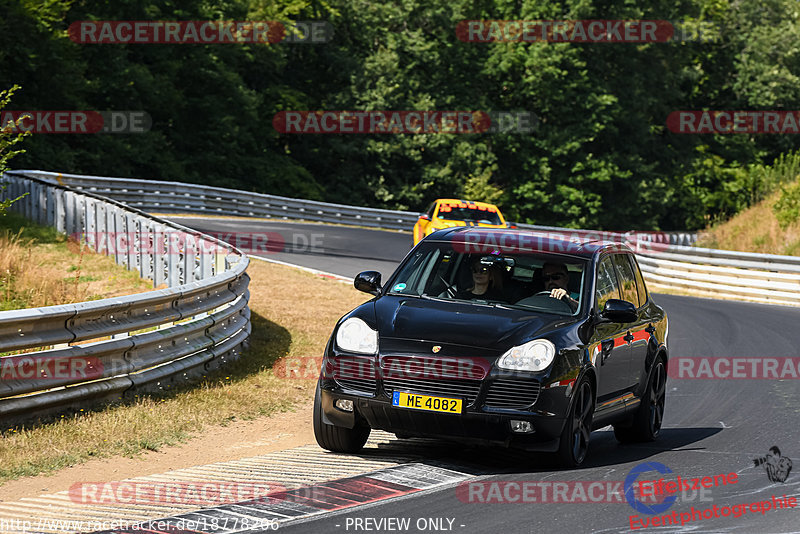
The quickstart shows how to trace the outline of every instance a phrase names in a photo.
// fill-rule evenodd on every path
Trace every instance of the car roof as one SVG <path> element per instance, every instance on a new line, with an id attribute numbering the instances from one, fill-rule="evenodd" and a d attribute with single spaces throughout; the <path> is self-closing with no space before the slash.
<path id="1" fill-rule="evenodd" d="M 543 253 L 584 258 L 589 259 L 605 250 L 632 253 L 631 249 L 625 244 L 604 240 L 587 238 L 581 241 L 576 241 L 573 236 L 569 236 L 569 230 L 565 228 L 563 237 L 554 231 L 540 231 L 521 229 L 502 229 L 467 227 L 457 227 L 435 231 L 424 241 L 453 242 L 463 243 L 467 250 L 471 244 L 477 247 L 482 245 L 504 247 L 518 252 L 524 250 L 539 250 Z M 580 232 L 585 235 L 585 230 Z"/>
<path id="2" fill-rule="evenodd" d="M 441 199 L 436 199 L 435 203 L 461 203 L 479 206 L 489 207 L 493 207 L 497 208 L 497 206 L 493 204 L 484 202 L 467 200 L 450 198 L 439 198 Z"/>

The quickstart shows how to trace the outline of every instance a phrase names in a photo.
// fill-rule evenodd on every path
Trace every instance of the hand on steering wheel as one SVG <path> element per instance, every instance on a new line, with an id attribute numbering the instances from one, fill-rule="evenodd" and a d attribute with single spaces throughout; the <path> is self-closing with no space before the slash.
<path id="1" fill-rule="evenodd" d="M 552 290 L 544 290 L 537 293 L 533 296 L 547 296 L 558 299 L 563 300 L 568 296 L 567 291 L 561 288 L 556 288 Z"/>
<path id="2" fill-rule="evenodd" d="M 550 297 L 565 300 L 567 296 L 568 298 L 568 293 L 565 289 L 561 288 L 554 288 L 550 293 Z"/>

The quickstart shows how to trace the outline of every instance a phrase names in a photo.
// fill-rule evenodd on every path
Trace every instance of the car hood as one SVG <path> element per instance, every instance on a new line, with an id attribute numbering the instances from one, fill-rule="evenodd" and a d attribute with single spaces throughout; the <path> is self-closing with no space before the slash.
<path id="1" fill-rule="evenodd" d="M 381 338 L 395 338 L 446 343 L 500 350 L 507 349 L 576 322 L 576 318 L 475 304 L 388 295 L 374 301 L 376 324 Z"/>

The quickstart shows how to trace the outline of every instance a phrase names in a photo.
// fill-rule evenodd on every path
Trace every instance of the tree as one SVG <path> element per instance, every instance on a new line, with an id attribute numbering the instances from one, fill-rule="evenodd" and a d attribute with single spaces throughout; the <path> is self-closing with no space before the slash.
<path id="1" fill-rule="evenodd" d="M 9 125 L 0 123 L 0 177 L 7 169 L 7 163 L 14 156 L 24 152 L 24 150 L 11 150 L 11 148 L 22 140 L 26 133 L 17 133 L 16 123 Z M 15 85 L 7 90 L 0 91 L 0 117 L 2 117 L 2 112 L 6 107 L 15 91 L 19 89 L 19 85 Z M 3 198 L 0 202 L 0 216 L 5 216 L 8 208 L 16 201 L 29 193 L 25 193 L 17 198 Z M 0 185 L 0 193 L 4 193 L 6 186 L 7 185 Z"/>

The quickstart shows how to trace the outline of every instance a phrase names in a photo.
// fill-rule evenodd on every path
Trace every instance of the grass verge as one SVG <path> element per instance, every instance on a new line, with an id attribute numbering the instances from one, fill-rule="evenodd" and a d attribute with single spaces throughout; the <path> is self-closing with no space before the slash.
<path id="1" fill-rule="evenodd" d="M 773 207 L 781 196 L 781 191 L 774 193 L 764 200 L 739 213 L 728 221 L 715 225 L 706 231 L 697 246 L 712 248 L 749 252 L 800 256 L 800 220 L 782 228 L 775 214 Z"/>
<path id="2" fill-rule="evenodd" d="M 0 444 L 0 483 L 20 477 L 48 473 L 98 457 L 131 456 L 146 450 L 155 450 L 185 441 L 209 427 L 225 425 L 238 419 L 246 420 L 284 410 L 313 395 L 314 381 L 278 378 L 271 368 L 281 357 L 320 357 L 335 321 L 343 314 L 369 297 L 346 284 L 284 266 L 254 261 L 249 266 L 253 330 L 250 347 L 239 360 L 197 384 L 172 391 L 160 396 L 149 396 L 80 413 L 28 428 L 5 429 Z"/>
<path id="3" fill-rule="evenodd" d="M 147 291 L 152 289 L 152 283 L 139 277 L 137 273 L 116 264 L 112 258 L 93 253 L 50 228 L 34 225 L 14 212 L 0 217 L 0 311 L 80 302 Z"/>

